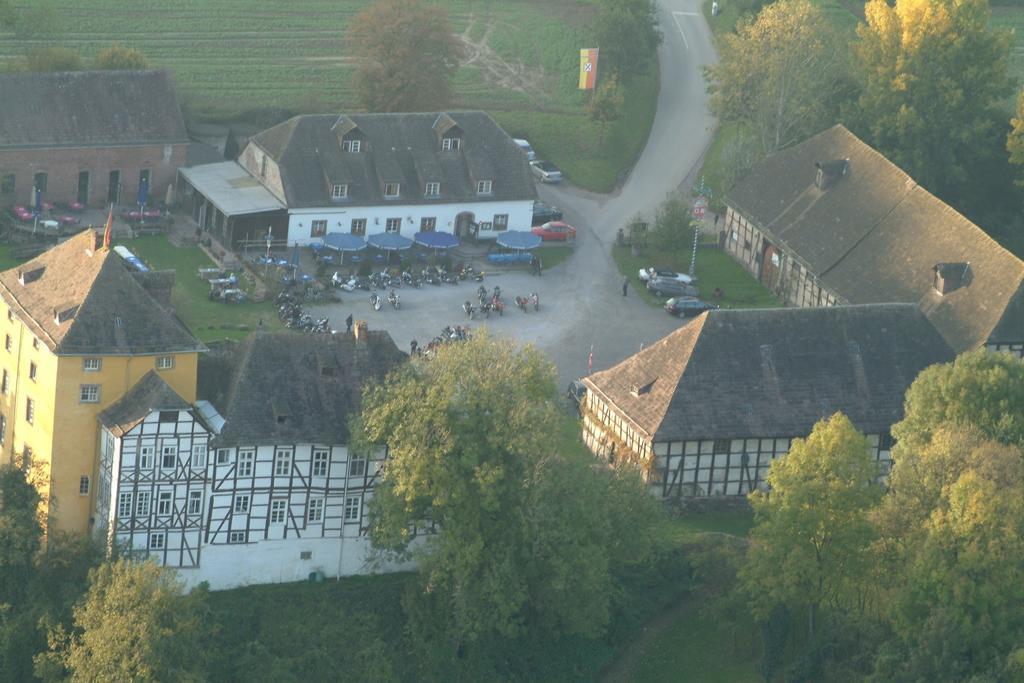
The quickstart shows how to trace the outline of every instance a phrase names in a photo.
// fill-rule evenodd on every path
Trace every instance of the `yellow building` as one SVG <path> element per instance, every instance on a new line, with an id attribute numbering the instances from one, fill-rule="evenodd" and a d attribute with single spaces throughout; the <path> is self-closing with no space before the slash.
<path id="1" fill-rule="evenodd" d="M 118 255 L 101 247 L 99 237 L 90 228 L 17 268 L 0 273 L 0 333 L 4 346 L 0 353 L 0 461 L 10 461 L 22 453 L 44 473 L 43 493 L 48 530 L 90 532 L 94 506 L 99 436 L 98 413 L 124 396 L 151 369 L 188 402 L 195 401 L 198 355 L 204 348 L 160 299 L 168 300 L 170 280 L 163 273 L 133 274 Z"/>

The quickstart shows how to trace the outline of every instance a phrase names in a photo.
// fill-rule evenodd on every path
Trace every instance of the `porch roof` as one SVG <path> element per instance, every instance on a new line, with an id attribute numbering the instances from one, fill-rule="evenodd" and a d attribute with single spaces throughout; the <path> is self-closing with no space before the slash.
<path id="1" fill-rule="evenodd" d="M 284 205 L 271 194 L 259 181 L 254 178 L 241 166 L 233 160 L 178 169 L 179 173 L 199 192 L 224 214 L 228 216 L 244 215 L 284 209 Z"/>

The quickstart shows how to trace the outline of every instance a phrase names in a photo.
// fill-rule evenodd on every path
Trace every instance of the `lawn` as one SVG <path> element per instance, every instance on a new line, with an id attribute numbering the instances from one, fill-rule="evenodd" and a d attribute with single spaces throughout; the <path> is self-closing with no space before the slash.
<path id="1" fill-rule="evenodd" d="M 573 246 L 564 245 L 552 246 L 545 245 L 535 252 L 540 258 L 542 262 L 543 269 L 547 270 L 560 264 L 569 258 L 573 254 L 575 250 Z"/>
<path id="2" fill-rule="evenodd" d="M 724 295 L 718 303 L 723 308 L 754 308 L 779 306 L 777 299 L 724 251 L 708 245 L 701 245 L 698 249 L 696 265 L 697 284 L 703 298 L 710 301 L 712 292 L 719 287 Z M 638 274 L 639 268 L 652 266 L 668 268 L 685 273 L 689 270 L 691 251 L 685 251 L 654 254 L 652 249 L 641 250 L 640 256 L 633 256 L 629 247 L 615 245 L 612 254 L 620 272 L 630 278 L 632 291 L 652 305 L 661 306 L 665 301 L 647 291 Z"/>
<path id="3" fill-rule="evenodd" d="M 154 67 L 170 69 L 180 92 L 189 121 L 249 121 L 268 126 L 291 114 L 360 109 L 352 83 L 354 57 L 346 51 L 345 31 L 354 16 L 370 0 L 304 0 L 300 3 L 276 3 L 251 0 L 137 0 L 128 6 L 116 0 L 47 0 L 40 6 L 53 11 L 34 22 L 35 35 L 22 37 L 0 32 L 5 57 L 18 57 L 35 48 L 61 45 L 79 51 L 87 61 L 114 41 L 142 50 Z M 583 0 L 436 0 L 448 9 L 454 31 L 462 36 L 467 53 L 456 76 L 454 109 L 485 109 L 514 134 L 530 139 L 538 153 L 556 162 L 574 183 L 594 191 L 609 191 L 640 154 L 654 116 L 658 83 L 654 72 L 627 85 L 621 119 L 603 131 L 584 114 L 588 94 L 577 88 L 579 49 L 593 45 L 590 28 L 596 12 L 594 3 Z M 47 14 L 45 9 L 29 10 L 25 2 L 15 4 L 25 13 Z"/>
<path id="4" fill-rule="evenodd" d="M 688 512 L 670 517 L 660 531 L 659 535 L 663 543 L 669 546 L 679 546 L 691 542 L 699 535 L 705 533 L 722 533 L 745 537 L 753 525 L 753 513 L 749 510 L 720 510 L 722 511 Z"/>
<path id="5" fill-rule="evenodd" d="M 155 269 L 162 270 L 170 269 L 176 271 L 176 279 L 172 297 L 172 303 L 179 317 L 200 340 L 206 342 L 243 338 L 257 327 L 258 321 L 262 320 L 266 329 L 282 329 L 273 302 L 255 303 L 250 301 L 240 304 L 226 304 L 208 300 L 209 284 L 197 275 L 199 268 L 214 265 L 200 248 L 179 248 L 170 244 L 165 236 L 143 236 L 134 239 L 118 240 Z"/>

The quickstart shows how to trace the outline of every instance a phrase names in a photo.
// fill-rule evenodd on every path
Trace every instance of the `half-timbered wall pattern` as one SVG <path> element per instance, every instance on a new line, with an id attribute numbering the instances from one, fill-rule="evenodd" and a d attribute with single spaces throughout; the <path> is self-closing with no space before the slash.
<path id="1" fill-rule="evenodd" d="M 1024 358 L 1024 344 L 1020 343 L 999 343 L 986 345 L 989 351 L 1003 351 L 1011 353 L 1015 357 L 1019 359 Z"/>

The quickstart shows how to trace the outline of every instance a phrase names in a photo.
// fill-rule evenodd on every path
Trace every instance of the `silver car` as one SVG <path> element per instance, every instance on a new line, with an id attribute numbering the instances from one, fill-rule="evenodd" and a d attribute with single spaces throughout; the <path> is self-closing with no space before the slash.
<path id="1" fill-rule="evenodd" d="M 649 279 L 647 283 L 648 290 L 660 297 L 698 297 L 699 293 L 698 289 L 692 285 L 680 281 L 675 279 L 667 278 L 655 277 Z"/>
<path id="2" fill-rule="evenodd" d="M 540 160 L 530 162 L 531 173 L 544 183 L 559 183 L 562 179 L 562 173 L 554 164 L 548 161 Z"/>

